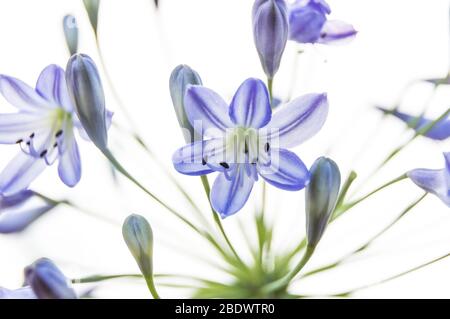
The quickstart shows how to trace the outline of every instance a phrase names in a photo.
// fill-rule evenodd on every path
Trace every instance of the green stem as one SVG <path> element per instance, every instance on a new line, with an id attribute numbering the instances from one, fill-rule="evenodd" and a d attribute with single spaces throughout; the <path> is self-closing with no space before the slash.
<path id="1" fill-rule="evenodd" d="M 267 84 L 269 96 L 271 108 L 274 108 L 272 107 L 273 97 L 273 78 L 268 78 L 267 80 Z"/>
<path id="2" fill-rule="evenodd" d="M 354 181 L 357 177 L 357 175 L 355 171 L 351 171 L 349 175 L 344 183 L 340 192 L 339 195 L 336 205 L 336 207 L 340 207 L 343 203 L 350 187 L 353 183 Z"/>
<path id="3" fill-rule="evenodd" d="M 212 215 L 215 222 L 221 233 L 229 248 L 235 257 L 236 259 L 241 265 L 245 265 L 234 248 L 225 231 L 219 216 L 218 215 L 210 204 Z M 210 202 L 210 187 L 208 179 L 206 175 L 201 175 L 200 178 L 206 194 L 209 204 Z"/>
<path id="4" fill-rule="evenodd" d="M 424 193 L 424 194 L 412 203 L 401 212 L 394 220 L 373 236 L 365 243 L 358 248 L 351 252 L 346 255 L 337 261 L 321 267 L 310 271 L 304 274 L 301 278 L 304 278 L 321 272 L 332 269 L 340 265 L 350 258 L 359 253 L 365 250 L 372 245 L 372 243 L 393 227 L 396 224 L 409 212 L 425 198 L 428 193 Z"/>
<path id="5" fill-rule="evenodd" d="M 160 299 L 160 297 L 157 291 L 154 283 L 153 276 L 146 276 L 144 277 L 148 288 L 150 292 L 154 299 Z"/>

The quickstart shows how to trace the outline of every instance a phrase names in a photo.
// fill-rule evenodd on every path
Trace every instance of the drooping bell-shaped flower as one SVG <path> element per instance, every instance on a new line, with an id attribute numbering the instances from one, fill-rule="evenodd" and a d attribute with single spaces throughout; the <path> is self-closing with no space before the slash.
<path id="1" fill-rule="evenodd" d="M 38 200 L 32 191 L 26 190 L 10 196 L 0 196 L 0 234 L 7 234 L 20 232 L 24 230 L 37 219 L 54 208 L 55 204 L 50 202 L 38 203 L 32 200 L 34 199 Z"/>
<path id="2" fill-rule="evenodd" d="M 151 227 L 147 220 L 140 215 L 132 214 L 124 222 L 122 229 L 123 237 L 131 253 L 135 259 L 144 276 L 153 276 L 153 235 Z"/>
<path id="3" fill-rule="evenodd" d="M 88 13 L 89 20 L 93 29 L 95 34 L 97 34 L 98 19 L 98 15 L 100 3 L 100 0 L 83 0 L 84 5 L 87 13 Z"/>
<path id="4" fill-rule="evenodd" d="M 35 295 L 40 299 L 73 299 L 77 298 L 76 294 L 70 282 L 55 264 L 51 260 L 44 258 L 38 260 L 31 265 L 25 268 L 25 283 L 31 287 Z"/>
<path id="5" fill-rule="evenodd" d="M 182 174 L 196 176 L 215 172 L 219 173 L 211 189 L 211 205 L 224 218 L 238 212 L 247 202 L 254 184 L 260 176 L 270 184 L 285 190 L 295 191 L 303 188 L 309 183 L 309 173 L 306 167 L 296 154 L 286 149 L 297 146 L 317 133 L 325 122 L 328 111 L 328 103 L 326 94 L 310 94 L 294 99 L 286 105 L 279 106 L 272 115 L 267 87 L 260 79 L 247 79 L 238 89 L 229 106 L 216 92 L 201 86 L 192 86 L 188 88 L 185 98 L 185 107 L 188 118 L 195 129 L 203 135 L 203 140 L 189 144 L 176 151 L 172 158 L 175 169 Z"/>
<path id="6" fill-rule="evenodd" d="M 415 184 L 426 191 L 435 195 L 439 198 L 450 208 L 450 152 L 446 152 L 448 153 L 444 153 L 445 165 L 444 169 L 415 169 L 408 172 L 407 175 Z"/>
<path id="7" fill-rule="evenodd" d="M 311 177 L 310 182 L 306 188 L 306 210 L 306 229 L 308 244 L 311 247 L 315 247 L 320 240 L 326 228 L 334 210 L 337 202 L 340 186 L 341 178 L 339 169 L 336 163 L 330 159 L 322 157 L 315 161 L 310 170 Z"/>
<path id="8" fill-rule="evenodd" d="M 70 55 L 77 53 L 78 47 L 78 27 L 76 19 L 73 15 L 66 15 L 63 19 L 63 29 L 67 46 L 69 51 Z"/>
<path id="9" fill-rule="evenodd" d="M 421 132 L 425 128 L 430 126 L 434 121 L 430 119 L 426 118 L 422 116 L 420 117 L 414 116 L 401 112 L 397 110 L 389 110 L 385 108 L 381 107 L 376 107 L 385 114 L 389 114 L 394 116 L 402 121 L 417 132 Z M 450 137 L 450 118 L 447 117 L 433 124 L 433 126 L 422 135 L 434 140 L 444 140 Z"/>
<path id="10" fill-rule="evenodd" d="M 87 134 L 93 143 L 101 150 L 107 149 L 108 137 L 107 133 L 108 127 L 107 119 L 108 115 L 105 105 L 105 98 L 103 88 L 98 70 L 93 60 L 88 56 L 84 54 L 75 54 L 69 59 L 66 70 L 66 79 L 68 87 L 68 91 L 76 112 L 81 123 Z"/>
<path id="11" fill-rule="evenodd" d="M 328 16 L 331 12 L 330 6 L 323 0 L 297 0 L 289 7 L 289 39 L 301 43 L 323 43 L 325 44 L 350 39 L 356 35 L 357 31 L 350 24 L 337 20 L 328 20 Z"/>
<path id="12" fill-rule="evenodd" d="M 278 70 L 288 37 L 289 32 L 288 15 L 287 7 L 284 0 L 256 0 L 253 6 L 252 18 L 254 42 L 264 71 L 269 79 L 272 79 Z"/>
<path id="13" fill-rule="evenodd" d="M 48 166 L 58 160 L 58 170 L 61 180 L 67 185 L 71 187 L 75 186 L 81 178 L 81 165 L 79 151 L 75 137 L 74 128 L 78 129 L 82 137 L 87 136 L 76 114 L 68 93 L 68 89 L 65 78 L 65 71 L 57 65 L 50 65 L 43 70 L 38 79 L 35 89 L 16 78 L 0 74 L 0 92 L 9 103 L 19 110 L 15 113 L 3 113 L 0 117 L 0 144 L 18 144 L 22 150 L 4 169 L 0 174 L 0 195 L 9 196 L 26 189 L 35 178 Z M 111 113 L 107 119 L 110 123 Z"/>
<path id="14" fill-rule="evenodd" d="M 201 79 L 198 73 L 186 65 L 179 65 L 172 71 L 169 82 L 169 85 L 171 97 L 175 111 L 179 124 L 182 129 L 186 143 L 190 143 L 195 141 L 201 139 L 201 135 L 197 134 L 187 117 L 184 105 L 184 99 L 187 87 L 190 85 L 202 85 Z"/>

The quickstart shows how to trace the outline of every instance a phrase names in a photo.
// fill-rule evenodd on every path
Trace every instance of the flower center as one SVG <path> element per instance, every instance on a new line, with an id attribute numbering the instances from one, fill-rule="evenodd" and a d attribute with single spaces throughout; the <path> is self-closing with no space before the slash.
<path id="1" fill-rule="evenodd" d="M 270 147 L 269 143 L 265 143 L 260 137 L 257 130 L 253 128 L 238 127 L 233 129 L 227 133 L 226 140 L 226 145 L 227 157 L 225 158 L 230 158 L 228 155 L 231 155 L 231 159 L 234 163 L 241 163 L 256 164 L 260 158 L 262 152 L 266 153 L 269 151 Z"/>

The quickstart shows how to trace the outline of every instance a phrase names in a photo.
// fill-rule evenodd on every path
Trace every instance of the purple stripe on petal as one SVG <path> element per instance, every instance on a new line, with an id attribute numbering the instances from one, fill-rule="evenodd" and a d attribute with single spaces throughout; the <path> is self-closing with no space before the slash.
<path id="1" fill-rule="evenodd" d="M 63 145 L 58 146 L 62 151 L 60 155 L 58 168 L 58 172 L 61 179 L 68 187 L 73 187 L 80 181 L 81 177 L 81 163 L 79 151 L 77 143 L 73 134 L 73 127 L 68 128 L 66 127 L 66 133 L 64 136 L 64 141 Z"/>
<path id="2" fill-rule="evenodd" d="M 447 181 L 447 174 L 446 169 L 437 170 L 427 169 L 415 169 L 407 173 L 408 177 L 418 186 L 426 191 L 435 195 L 439 197 L 446 205 L 450 207 L 450 191 L 449 185 Z"/>
<path id="3" fill-rule="evenodd" d="M 19 112 L 17 113 L 13 113 L 1 114 L 0 119 L 0 144 L 14 144 L 20 142 L 28 137 L 32 134 L 47 128 L 50 124 L 49 119 L 45 115 L 34 113 Z"/>
<path id="4" fill-rule="evenodd" d="M 237 126 L 259 128 L 265 126 L 271 120 L 271 111 L 269 95 L 265 85 L 261 80 L 255 79 L 248 79 L 239 87 L 231 103 L 229 113 L 231 119 Z"/>
<path id="5" fill-rule="evenodd" d="M 47 100 L 54 104 L 55 107 L 63 107 L 66 111 L 71 112 L 73 111 L 72 103 L 69 96 L 66 82 L 65 77 L 65 71 L 60 67 L 56 65 L 49 65 L 42 71 L 39 77 L 37 82 L 36 87 L 37 92 Z"/>
<path id="6" fill-rule="evenodd" d="M 21 192 L 14 194 L 10 196 L 0 196 L 0 215 L 3 210 L 4 210 L 16 207 L 16 206 L 20 206 L 30 199 L 34 194 L 31 190 L 26 190 Z"/>
<path id="7" fill-rule="evenodd" d="M 0 213 L 0 234 L 6 234 L 17 233 L 22 231 L 26 229 L 26 228 L 40 217 L 54 208 L 55 206 L 51 204 L 41 204 L 37 206 L 35 205 L 26 205 L 30 207 L 22 207 L 19 209 L 11 209 L 4 211 Z"/>
<path id="8" fill-rule="evenodd" d="M 317 42 L 327 44 L 340 42 L 352 40 L 356 36 L 357 32 L 352 25 L 342 21 L 336 20 L 328 20 L 323 27 L 321 31 L 320 36 Z"/>

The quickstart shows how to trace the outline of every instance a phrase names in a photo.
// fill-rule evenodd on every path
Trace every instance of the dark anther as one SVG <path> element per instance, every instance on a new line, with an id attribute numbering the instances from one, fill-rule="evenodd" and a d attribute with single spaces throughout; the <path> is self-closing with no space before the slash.
<path id="1" fill-rule="evenodd" d="M 206 165 L 207 163 L 205 159 L 203 157 L 202 159 L 202 165 Z"/>
<path id="2" fill-rule="evenodd" d="M 230 168 L 228 163 L 224 162 L 221 162 L 220 165 L 221 166 L 226 169 L 229 169 Z"/>
<path id="3" fill-rule="evenodd" d="M 58 144 L 56 141 L 53 145 L 54 149 L 55 148 L 59 145 Z"/>
<path id="4" fill-rule="evenodd" d="M 19 144 L 23 142 L 23 139 L 20 139 L 16 141 L 16 144 Z"/>
<path id="5" fill-rule="evenodd" d="M 325 38 L 327 35 L 327 33 L 323 32 L 325 33 L 321 33 L 320 37 L 323 38 Z"/>
<path id="6" fill-rule="evenodd" d="M 64 130 L 60 130 L 56 132 L 55 137 L 58 137 L 62 135 L 63 131 Z"/>
<path id="7" fill-rule="evenodd" d="M 41 152 L 40 155 L 41 158 L 45 156 L 47 154 L 47 150 L 45 150 Z"/>
<path id="8" fill-rule="evenodd" d="M 246 154 L 250 153 L 249 152 L 247 141 L 245 141 L 244 144 L 244 153 Z"/>
<path id="9" fill-rule="evenodd" d="M 25 143 L 29 146 L 31 143 L 32 142 L 28 141 Z"/>
<path id="10" fill-rule="evenodd" d="M 264 147 L 265 151 L 265 152 L 269 152 L 270 148 L 270 144 L 268 143 L 266 143 Z"/>
<path id="11" fill-rule="evenodd" d="M 34 138 L 35 137 L 35 133 L 34 132 L 28 137 L 30 138 Z"/>

